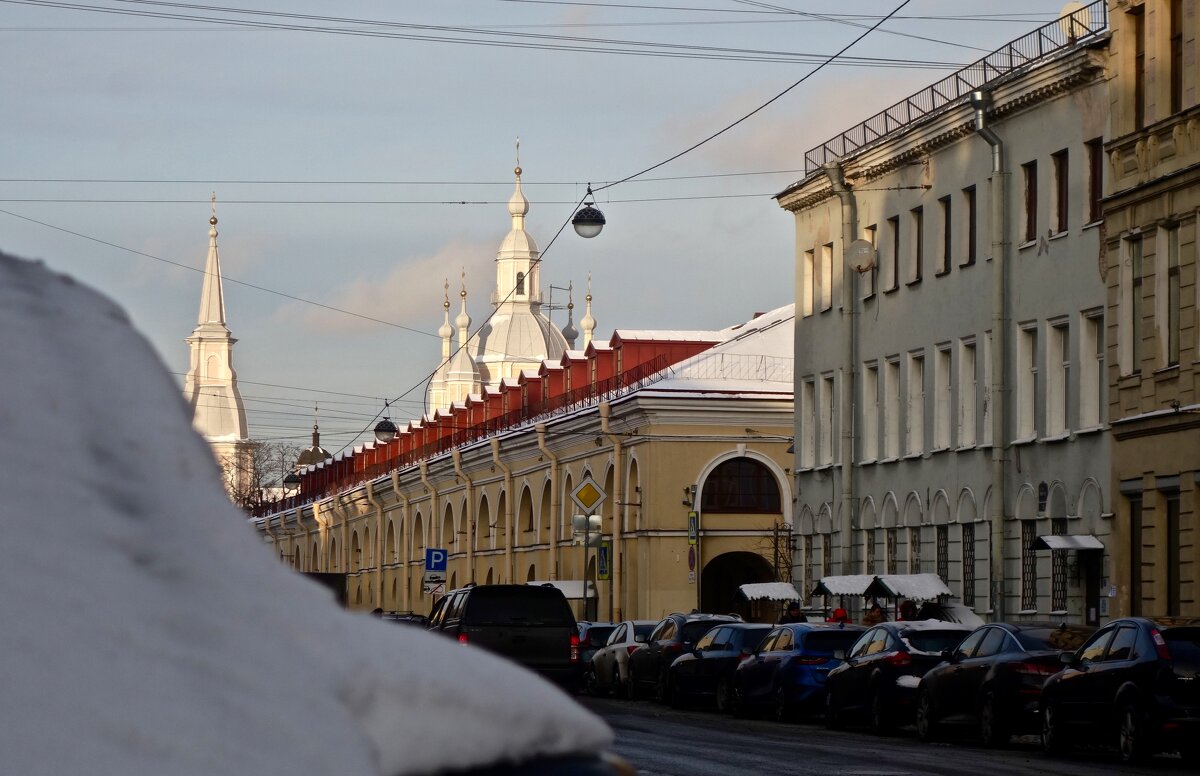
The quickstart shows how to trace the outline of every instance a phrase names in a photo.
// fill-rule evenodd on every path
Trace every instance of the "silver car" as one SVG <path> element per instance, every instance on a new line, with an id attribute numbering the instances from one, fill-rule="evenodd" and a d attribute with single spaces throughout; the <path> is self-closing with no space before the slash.
<path id="1" fill-rule="evenodd" d="M 628 660 L 631 653 L 642 646 L 658 622 L 657 620 L 632 620 L 622 622 L 616 627 L 603 647 L 596 651 L 586 669 L 585 678 L 585 685 L 590 693 L 594 695 L 614 694 L 624 696 L 628 681 Z"/>

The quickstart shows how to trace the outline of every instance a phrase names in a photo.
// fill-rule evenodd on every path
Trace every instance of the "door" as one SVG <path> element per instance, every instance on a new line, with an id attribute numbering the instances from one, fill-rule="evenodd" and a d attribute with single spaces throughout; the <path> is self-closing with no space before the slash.
<path id="1" fill-rule="evenodd" d="M 965 665 L 972 659 L 981 643 L 994 628 L 981 628 L 973 633 L 955 649 L 954 658 L 950 663 L 939 669 L 937 682 L 930 685 L 934 695 L 934 705 L 938 719 L 966 713 L 968 709 L 962 690 L 962 675 Z"/>
<path id="2" fill-rule="evenodd" d="M 737 688 L 742 697 L 752 699 L 762 695 L 764 683 L 769 681 L 769 665 L 765 657 L 769 655 L 782 635 L 790 632 L 783 628 L 779 628 L 769 634 L 752 654 L 746 658 L 735 674 Z"/>
<path id="3" fill-rule="evenodd" d="M 1077 653 L 1078 663 L 1066 668 L 1059 676 L 1053 695 L 1060 718 L 1066 724 L 1078 724 L 1086 721 L 1092 717 L 1092 710 L 1087 707 L 1092 703 L 1091 699 L 1096 695 L 1096 678 L 1094 669 L 1099 665 L 1118 628 L 1110 627 L 1097 632 Z"/>

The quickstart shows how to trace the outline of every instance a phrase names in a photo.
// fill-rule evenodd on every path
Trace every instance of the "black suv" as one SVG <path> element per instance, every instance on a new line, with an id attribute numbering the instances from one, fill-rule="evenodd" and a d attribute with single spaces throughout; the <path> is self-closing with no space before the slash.
<path id="1" fill-rule="evenodd" d="M 456 639 L 459 643 L 476 645 L 509 658 L 541 674 L 571 692 L 577 691 L 580 677 L 580 642 L 574 616 L 563 593 L 552 585 L 475 585 L 451 591 L 436 603 L 429 617 L 428 629 Z"/>
<path id="2" fill-rule="evenodd" d="M 1184 757 L 1194 762 L 1200 755 L 1200 619 L 1127 617 L 1108 623 L 1074 652 L 1063 652 L 1061 658 L 1066 667 L 1046 680 L 1040 700 L 1043 748 L 1051 752 L 1063 750 L 1073 740 L 1096 741 L 1096 730 L 1117 748 L 1123 761 L 1132 763 L 1160 751 L 1180 750 Z"/>
<path id="3" fill-rule="evenodd" d="M 678 656 L 692 653 L 695 644 L 712 628 L 723 623 L 743 621 L 740 616 L 699 613 L 673 613 L 660 621 L 642 646 L 629 655 L 627 693 L 630 700 L 641 696 L 644 688 L 654 688 L 656 699 L 662 702 L 666 702 L 669 683 L 669 667 Z"/>

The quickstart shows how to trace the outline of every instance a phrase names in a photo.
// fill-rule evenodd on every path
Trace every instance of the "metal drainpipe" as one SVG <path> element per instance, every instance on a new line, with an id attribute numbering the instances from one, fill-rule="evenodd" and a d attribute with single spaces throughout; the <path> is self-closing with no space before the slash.
<path id="1" fill-rule="evenodd" d="M 461 452 L 460 448 L 453 448 L 452 456 L 455 472 L 466 484 L 466 506 L 464 517 L 467 527 L 467 567 L 466 582 L 473 582 L 475 577 L 474 572 L 474 554 L 473 550 L 475 502 L 473 480 L 466 475 L 462 467 Z"/>
<path id="2" fill-rule="evenodd" d="M 513 537 L 515 530 L 513 523 L 513 507 L 514 495 L 512 491 L 512 470 L 500 460 L 500 448 L 499 439 L 493 437 L 490 441 L 493 460 L 494 464 L 503 472 L 504 478 L 506 539 L 505 546 L 505 577 L 502 582 L 509 583 L 513 581 L 512 565 L 513 555 Z"/>
<path id="3" fill-rule="evenodd" d="M 430 514 L 426 524 L 432 523 L 431 529 L 426 533 L 432 537 L 434 532 L 433 528 L 441 524 L 441 517 L 439 510 L 438 498 L 439 494 L 437 489 L 430 481 L 428 477 L 428 466 L 427 461 L 421 461 L 419 465 L 420 479 L 422 483 L 430 495 Z M 424 558 L 420 558 L 423 573 L 425 571 Z"/>
<path id="4" fill-rule="evenodd" d="M 561 546 L 558 533 L 561 519 L 561 509 L 559 489 L 559 459 L 546 447 L 545 440 L 547 428 L 544 423 L 539 423 L 535 428 L 537 434 L 539 451 L 549 460 L 551 469 L 551 509 L 552 513 L 550 542 L 551 546 L 551 568 L 549 574 L 549 580 L 557 580 L 559 575 Z"/>
<path id="5" fill-rule="evenodd" d="M 411 529 L 411 518 L 410 499 L 401 488 L 400 480 L 398 471 L 392 471 L 391 478 L 393 490 L 402 504 L 402 527 L 399 533 L 401 545 L 399 552 L 399 564 L 403 571 L 401 578 L 402 582 L 402 597 L 406 611 L 412 613 L 414 610 L 411 598 L 410 571 L 409 564 L 411 549 L 411 544 L 408 538 L 408 533 Z"/>
<path id="6" fill-rule="evenodd" d="M 1004 169 L 1004 147 L 1001 139 L 987 123 L 986 112 L 991 104 L 991 93 L 978 90 L 971 93 L 971 102 L 975 115 L 976 131 L 992 148 L 991 205 L 991 247 L 993 266 L 992 335 L 990 400 L 992 416 L 992 455 L 990 529 L 990 569 L 992 617 L 994 621 L 1004 621 L 1004 550 L 1005 490 L 1008 451 L 1006 405 L 1008 391 L 1007 378 L 1007 346 L 1009 322 L 1008 300 L 1007 235 L 1007 173 Z"/>
<path id="7" fill-rule="evenodd" d="M 384 588 L 383 575 L 383 512 L 382 503 L 375 495 L 373 482 L 367 481 L 365 491 L 368 503 L 374 508 L 376 515 L 376 551 L 375 555 L 376 565 L 376 574 L 377 606 L 381 608 L 384 602 L 383 593 Z"/>
<path id="8" fill-rule="evenodd" d="M 612 445 L 614 460 L 613 532 L 612 555 L 610 559 L 612 582 L 612 595 L 610 603 L 610 622 L 622 622 L 624 610 L 622 603 L 622 547 L 624 511 L 622 455 L 622 444 L 620 438 L 612 433 L 610 426 L 611 406 L 609 402 L 601 402 L 598 407 L 599 416 L 601 421 L 601 429 Z"/>
<path id="9" fill-rule="evenodd" d="M 854 290 L 856 273 L 845 260 L 845 255 L 855 238 L 856 226 L 856 204 L 854 195 L 845 183 L 843 166 L 838 162 L 824 164 L 823 169 L 831 184 L 833 192 L 840 200 L 842 221 L 841 234 L 843 252 L 841 294 L 841 314 L 843 322 L 843 369 L 839 402 L 841 490 L 839 531 L 842 537 L 841 562 L 842 574 L 853 574 L 853 541 L 852 534 L 856 509 L 854 458 L 855 447 L 854 404 L 857 376 L 855 345 L 857 338 L 857 310 Z"/>

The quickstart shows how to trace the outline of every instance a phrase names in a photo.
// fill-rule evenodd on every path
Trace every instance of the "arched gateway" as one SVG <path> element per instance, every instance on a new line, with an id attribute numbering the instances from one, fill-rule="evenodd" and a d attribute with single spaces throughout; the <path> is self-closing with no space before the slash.
<path id="1" fill-rule="evenodd" d="M 718 556 L 707 563 L 701 573 L 700 609 L 712 613 L 737 613 L 748 621 L 756 619 L 773 619 L 774 610 L 757 618 L 753 615 L 751 604 L 739 593 L 739 586 L 748 583 L 770 582 L 775 580 L 774 570 L 762 556 L 751 552 L 730 552 Z"/>

